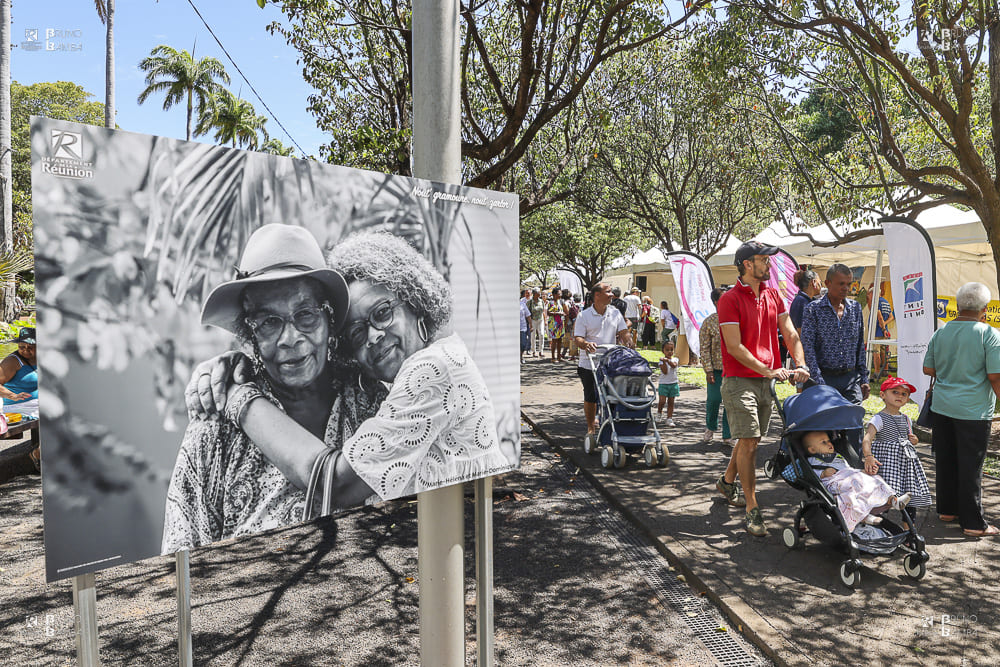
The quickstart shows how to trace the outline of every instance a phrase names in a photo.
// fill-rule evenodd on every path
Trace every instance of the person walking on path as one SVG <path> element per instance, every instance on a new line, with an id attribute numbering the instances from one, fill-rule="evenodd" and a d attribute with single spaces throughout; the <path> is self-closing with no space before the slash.
<path id="1" fill-rule="evenodd" d="M 630 292 L 623 300 L 627 306 L 624 315 L 630 330 L 630 334 L 633 339 L 633 345 L 637 347 L 638 341 L 638 324 L 641 311 L 641 300 L 640 291 L 637 287 L 633 287 Z"/>
<path id="2" fill-rule="evenodd" d="M 532 321 L 531 312 L 528 305 L 529 301 L 528 297 L 523 297 L 520 301 L 520 307 L 519 305 L 520 314 L 519 318 L 520 322 L 520 362 L 524 364 L 524 354 L 529 350 L 530 346 L 531 325 Z"/>
<path id="3" fill-rule="evenodd" d="M 974 282 L 963 285 L 956 294 L 958 316 L 932 334 L 923 363 L 923 372 L 935 379 L 931 409 L 933 413 L 933 444 L 935 453 L 937 510 L 943 522 L 959 521 L 965 535 L 975 537 L 999 535 L 1000 530 L 985 521 L 982 504 L 982 470 L 990 434 L 996 399 L 1000 392 L 1000 332 L 982 321 L 990 299 L 989 289 L 983 284 Z"/>
<path id="4" fill-rule="evenodd" d="M 621 289 L 615 286 L 612 291 L 612 298 L 611 305 L 618 309 L 624 319 L 627 308 L 627 304 L 621 297 Z"/>
<path id="5" fill-rule="evenodd" d="M 802 321 L 805 307 L 820 296 L 822 288 L 819 278 L 815 271 L 804 269 L 795 273 L 794 280 L 799 290 L 789 307 L 789 316 L 797 332 L 801 335 Z"/>
<path id="6" fill-rule="evenodd" d="M 826 278 L 827 294 L 804 306 L 802 323 L 802 346 L 810 376 L 815 382 L 833 387 L 846 399 L 859 406 L 869 395 L 870 389 L 866 355 L 862 308 L 858 302 L 846 298 L 852 278 L 851 270 L 845 264 L 834 264 L 828 268 Z M 861 429 L 851 429 L 845 432 L 850 443 L 860 457 L 862 434 Z"/>
<path id="7" fill-rule="evenodd" d="M 566 334 L 565 327 L 565 317 L 568 310 L 561 298 L 562 294 L 560 288 L 556 287 L 551 291 L 551 300 L 548 307 L 549 326 L 548 327 L 550 343 L 551 359 L 551 363 L 557 363 L 562 357 L 562 338 Z"/>
<path id="8" fill-rule="evenodd" d="M 746 507 L 746 530 L 756 536 L 766 535 L 767 531 L 755 496 L 756 452 L 761 437 L 767 430 L 771 412 L 772 397 L 770 387 L 770 380 L 804 382 L 809 376 L 798 335 L 792 326 L 782 299 L 776 290 L 763 285 L 770 277 L 770 256 L 777 252 L 779 248 L 752 241 L 742 244 L 734 256 L 740 276 L 735 286 L 720 297 L 718 304 L 718 317 L 724 345 L 722 357 L 723 367 L 722 398 L 727 410 L 733 435 L 738 439 L 725 472 L 717 481 L 716 488 L 732 506 Z M 781 366 L 777 335 L 779 328 L 786 346 L 798 366 L 791 372 Z M 737 476 L 743 491 L 742 497 L 736 483 Z"/>
<path id="9" fill-rule="evenodd" d="M 609 283 L 600 283 L 591 288 L 592 305 L 581 312 L 577 318 L 573 332 L 580 352 L 577 372 L 583 385 L 584 399 L 584 409 L 587 425 L 587 435 L 592 436 L 596 433 L 597 391 L 590 354 L 595 352 L 599 345 L 612 344 L 617 340 L 622 345 L 631 346 L 632 342 L 624 319 L 619 310 L 611 305 L 612 291 Z"/>
<path id="10" fill-rule="evenodd" d="M 706 375 L 707 389 L 705 430 L 702 441 L 707 444 L 713 440 L 716 431 L 718 431 L 719 409 L 722 404 L 721 388 L 723 377 L 722 340 L 717 312 L 713 312 L 704 321 L 699 333 L 701 355 L 700 359 Z M 730 427 L 725 408 L 723 408 L 722 425 L 722 442 L 727 445 L 732 445 Z M 711 293 L 712 302 L 717 308 L 719 299 L 726 290 L 722 288 L 714 288 Z"/>
<path id="11" fill-rule="evenodd" d="M 544 354 L 544 326 L 543 317 L 545 306 L 541 299 L 540 290 L 537 288 L 533 288 L 531 298 L 527 303 L 531 316 L 530 341 L 530 356 L 535 357 L 535 356 L 542 357 Z"/>

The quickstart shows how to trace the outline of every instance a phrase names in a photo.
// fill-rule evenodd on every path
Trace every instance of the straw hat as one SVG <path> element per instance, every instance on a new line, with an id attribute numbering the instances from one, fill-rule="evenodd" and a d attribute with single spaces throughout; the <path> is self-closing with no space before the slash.
<path id="1" fill-rule="evenodd" d="M 219 285 L 210 293 L 203 306 L 201 320 L 203 324 L 211 324 L 235 333 L 243 314 L 242 293 L 248 284 L 265 283 L 307 276 L 317 280 L 325 287 L 334 318 L 334 333 L 340 329 L 345 321 L 349 305 L 349 294 L 345 279 L 340 273 L 327 267 L 320 247 L 314 236 L 302 227 L 273 223 L 257 229 L 247 241 L 235 279 Z"/>

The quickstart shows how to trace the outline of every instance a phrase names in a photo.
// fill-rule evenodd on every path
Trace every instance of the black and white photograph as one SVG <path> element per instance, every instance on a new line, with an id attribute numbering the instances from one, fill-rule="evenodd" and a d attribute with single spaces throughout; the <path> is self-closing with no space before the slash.
<path id="1" fill-rule="evenodd" d="M 297 523 L 312 518 L 510 471 L 519 464 L 518 204 L 514 195 L 35 117 L 31 134 L 39 346 L 46 373 L 38 404 L 46 445 L 43 455 L 43 501 L 47 579 L 51 581 Z"/>

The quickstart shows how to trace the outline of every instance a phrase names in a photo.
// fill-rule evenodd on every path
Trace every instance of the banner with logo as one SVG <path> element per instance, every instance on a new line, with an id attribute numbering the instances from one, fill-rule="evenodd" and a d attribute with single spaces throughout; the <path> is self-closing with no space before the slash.
<path id="1" fill-rule="evenodd" d="M 33 209 L 36 258 L 38 347 L 44 374 L 40 397 L 46 569 L 50 581 L 297 523 L 324 510 L 321 502 L 306 506 L 302 472 L 323 458 L 349 466 L 325 477 L 335 509 L 408 495 L 515 469 L 519 459 L 519 383 L 517 369 L 518 201 L 515 195 L 365 171 L 316 162 L 34 117 L 31 129 Z M 197 364 L 239 363 L 243 369 L 239 385 L 230 372 L 227 410 L 210 418 L 187 412 L 206 371 Z M 248 411 L 256 411 L 272 433 L 245 431 Z M 299 459 L 292 467 L 274 465 L 283 454 Z M 347 480 L 362 487 L 358 494 L 345 490 Z"/>
<path id="2" fill-rule="evenodd" d="M 936 316 L 940 324 L 944 324 L 953 320 L 958 316 L 957 302 L 955 296 L 938 296 L 936 300 Z M 988 303 L 986 312 L 983 321 L 994 327 L 1000 328 L 1000 301 L 996 300 L 992 300 Z"/>
<path id="3" fill-rule="evenodd" d="M 923 361 L 929 340 L 936 328 L 936 304 L 935 263 L 933 245 L 925 230 L 916 223 L 905 219 L 883 218 L 881 222 L 889 257 L 891 286 L 894 301 L 897 341 L 898 376 L 915 386 L 918 390 L 911 398 L 920 406 L 923 401 L 930 378 L 922 373 Z"/>
<path id="4" fill-rule="evenodd" d="M 799 268 L 795 258 L 782 249 L 776 253 L 770 256 L 770 278 L 765 285 L 778 291 L 787 309 L 796 295 L 798 290 L 793 277 Z"/>
<path id="5" fill-rule="evenodd" d="M 667 254 L 680 302 L 679 314 L 683 322 L 688 346 L 695 354 L 700 356 L 700 347 L 699 334 L 703 321 L 716 310 L 711 300 L 711 292 L 714 286 L 713 276 L 708 265 L 702 257 L 689 251 L 675 251 Z"/>

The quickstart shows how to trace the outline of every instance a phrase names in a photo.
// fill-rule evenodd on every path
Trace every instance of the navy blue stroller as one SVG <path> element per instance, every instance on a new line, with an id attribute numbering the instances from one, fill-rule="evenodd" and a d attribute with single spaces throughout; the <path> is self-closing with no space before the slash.
<path id="1" fill-rule="evenodd" d="M 911 520 L 904 516 L 905 528 L 892 522 L 884 513 L 880 525 L 850 532 L 834 497 L 822 484 L 817 474 L 810 465 L 801 437 L 809 431 L 825 431 L 831 434 L 835 448 L 853 467 L 861 468 L 857 454 L 847 441 L 844 430 L 861 428 L 865 411 L 862 406 L 852 404 L 829 386 L 815 384 L 786 399 L 781 410 L 784 426 L 781 445 L 776 455 L 764 466 L 782 477 L 791 486 L 805 493 L 806 498 L 799 503 L 792 527 L 784 529 L 782 536 L 785 544 L 789 549 L 801 547 L 805 534 L 811 534 L 827 546 L 846 553 L 848 557 L 840 566 L 840 581 L 851 589 L 860 584 L 861 554 L 891 555 L 901 549 L 905 554 L 903 561 L 904 573 L 915 580 L 924 577 L 929 557 L 925 549 L 925 540 L 916 532 Z"/>
<path id="2" fill-rule="evenodd" d="M 647 466 L 665 466 L 670 457 L 667 448 L 662 442 L 651 410 L 656 400 L 656 392 L 651 380 L 652 371 L 648 363 L 637 351 L 623 346 L 605 345 L 590 355 L 597 389 L 599 426 L 596 438 L 590 434 L 585 437 L 583 447 L 588 455 L 600 449 L 602 467 L 622 468 L 630 455 L 641 453 Z"/>

